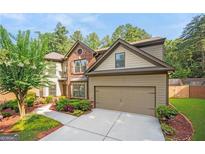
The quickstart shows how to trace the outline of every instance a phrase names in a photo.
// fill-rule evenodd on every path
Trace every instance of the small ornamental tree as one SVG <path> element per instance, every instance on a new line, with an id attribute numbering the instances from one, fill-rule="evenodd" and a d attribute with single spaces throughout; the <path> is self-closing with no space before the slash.
<path id="1" fill-rule="evenodd" d="M 18 105 L 20 113 L 21 119 L 26 115 L 25 108 L 25 97 L 28 91 L 33 88 L 37 88 L 48 85 L 48 81 L 46 76 L 44 72 L 46 68 L 46 65 L 44 61 L 44 56 L 46 47 L 44 42 L 40 41 L 40 39 L 31 39 L 29 30 L 24 32 L 19 31 L 16 37 L 11 35 L 7 31 L 4 27 L 0 25 L 0 93 L 6 93 L 10 92 L 14 93 L 18 101 Z"/>

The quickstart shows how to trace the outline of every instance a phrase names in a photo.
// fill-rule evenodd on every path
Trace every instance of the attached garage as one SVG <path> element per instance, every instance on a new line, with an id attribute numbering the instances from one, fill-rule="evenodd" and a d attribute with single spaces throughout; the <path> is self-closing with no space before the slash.
<path id="1" fill-rule="evenodd" d="M 88 80 L 89 86 L 89 99 L 94 102 L 97 108 L 101 108 L 121 111 L 142 114 L 151 115 L 155 115 L 154 111 L 156 106 L 161 105 L 166 105 L 168 100 L 167 95 L 167 74 L 154 74 L 150 75 L 121 75 L 115 76 L 111 75 L 107 76 L 89 76 L 89 82 Z"/>
<path id="2" fill-rule="evenodd" d="M 158 105 L 168 105 L 168 71 L 172 71 L 174 69 L 168 65 L 161 60 L 149 54 L 142 50 L 132 46 L 128 43 L 119 39 L 119 40 L 104 53 L 91 68 L 86 71 L 86 75 L 88 76 L 88 89 L 89 99 L 94 102 L 97 108 L 101 108 L 121 111 L 148 115 L 155 116 L 155 110 Z"/>
<path id="3" fill-rule="evenodd" d="M 155 87 L 148 87 L 128 86 L 130 87 L 124 86 L 112 86 L 114 87 L 106 86 L 98 86 L 96 87 L 95 88 L 95 98 L 96 106 L 97 108 L 101 108 L 115 110 L 127 112 L 137 113 L 149 115 L 154 116 L 155 114 L 154 110 L 155 108 L 155 96 L 156 98 L 155 91 Z"/>

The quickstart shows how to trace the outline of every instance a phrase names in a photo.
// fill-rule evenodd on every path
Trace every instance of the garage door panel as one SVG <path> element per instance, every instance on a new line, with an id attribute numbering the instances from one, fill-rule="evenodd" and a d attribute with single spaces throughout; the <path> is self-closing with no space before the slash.
<path id="1" fill-rule="evenodd" d="M 96 87 L 96 107 L 108 109 L 117 110 L 126 112 L 130 112 L 144 114 L 150 115 L 154 116 L 155 100 L 155 88 L 153 87 Z"/>

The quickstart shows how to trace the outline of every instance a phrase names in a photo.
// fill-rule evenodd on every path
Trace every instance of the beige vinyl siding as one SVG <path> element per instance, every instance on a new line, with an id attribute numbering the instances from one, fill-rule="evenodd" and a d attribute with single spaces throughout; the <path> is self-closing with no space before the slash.
<path id="1" fill-rule="evenodd" d="M 97 86 L 155 86 L 156 88 L 156 105 L 160 105 L 161 104 L 166 105 L 167 101 L 167 79 L 166 81 L 167 75 L 165 74 L 154 74 L 152 75 L 128 75 L 110 76 L 90 76 L 89 79 L 89 99 L 92 101 L 94 101 L 94 87 Z"/>
<path id="2" fill-rule="evenodd" d="M 108 70 L 115 69 L 115 53 L 119 53 L 124 52 L 125 54 L 125 68 L 132 68 L 149 67 L 154 67 L 155 65 L 142 58 L 138 56 L 126 49 L 121 46 L 119 46 L 116 50 L 100 64 L 96 69 L 96 71 L 103 70 Z"/>
<path id="3" fill-rule="evenodd" d="M 154 56 L 159 59 L 162 60 L 163 60 L 163 56 L 164 52 L 163 45 L 154 45 L 156 46 L 151 46 L 140 48 L 141 49 L 145 51 L 153 56 Z"/>

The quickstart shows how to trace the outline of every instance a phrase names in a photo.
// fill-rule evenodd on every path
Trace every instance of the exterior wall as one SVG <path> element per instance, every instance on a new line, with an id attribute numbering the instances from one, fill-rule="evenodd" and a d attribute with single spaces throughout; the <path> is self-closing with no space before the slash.
<path id="1" fill-rule="evenodd" d="M 151 46 L 139 48 L 145 51 L 155 57 L 161 60 L 165 59 L 164 58 L 163 56 L 164 54 L 164 50 L 163 45 L 153 45 L 155 46 Z"/>
<path id="2" fill-rule="evenodd" d="M 93 53 L 83 46 L 79 45 L 72 51 L 72 52 L 69 56 L 66 61 L 67 63 L 67 77 L 68 75 L 67 84 L 67 97 L 70 98 L 71 98 L 71 83 L 72 79 L 81 78 L 85 78 L 85 77 L 84 73 L 75 73 L 74 70 L 74 61 L 77 60 L 81 59 L 85 59 L 89 62 L 87 64 L 87 68 L 88 68 L 96 61 L 94 57 L 93 58 Z M 81 48 L 82 50 L 83 48 L 83 53 L 80 55 L 78 55 L 77 50 Z"/>
<path id="3" fill-rule="evenodd" d="M 112 54 L 107 57 L 108 58 L 104 60 L 96 69 L 96 71 L 105 70 L 116 69 L 115 66 L 115 53 L 125 52 L 125 68 L 129 68 L 146 67 L 151 67 L 156 66 L 152 64 L 146 60 L 134 54 L 128 50 L 121 46 L 119 46 Z"/>
<path id="4" fill-rule="evenodd" d="M 150 75 L 128 75 L 110 76 L 90 76 L 89 79 L 89 87 L 88 85 L 89 91 L 89 99 L 92 101 L 94 101 L 94 87 L 97 86 L 155 86 L 156 88 L 156 106 L 161 105 L 166 105 L 167 103 L 168 98 L 167 94 L 168 90 L 167 83 L 167 74 L 154 74 Z"/>
<path id="5" fill-rule="evenodd" d="M 52 82 L 52 83 L 56 85 L 56 96 L 61 96 L 62 94 L 62 85 L 60 81 L 59 83 L 59 79 L 61 79 L 62 71 L 63 71 L 62 68 L 62 63 L 58 62 L 52 62 L 55 63 L 56 68 L 56 72 L 53 76 L 48 78 L 48 80 Z M 45 97 L 49 96 L 49 87 L 43 87 L 43 97 Z M 36 93 L 37 96 L 40 96 L 40 90 L 37 90 Z"/>

